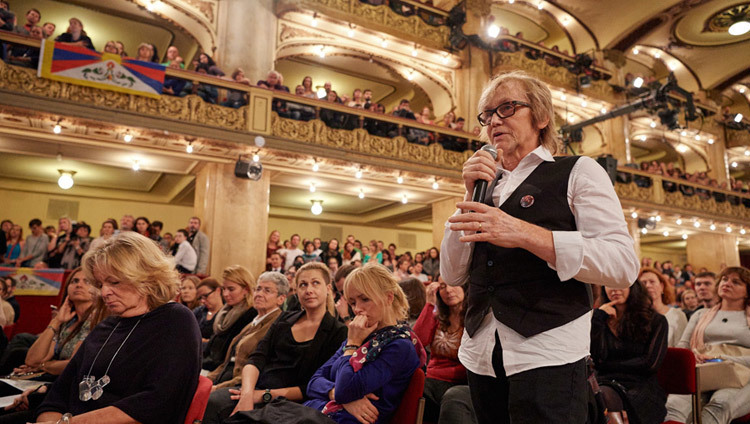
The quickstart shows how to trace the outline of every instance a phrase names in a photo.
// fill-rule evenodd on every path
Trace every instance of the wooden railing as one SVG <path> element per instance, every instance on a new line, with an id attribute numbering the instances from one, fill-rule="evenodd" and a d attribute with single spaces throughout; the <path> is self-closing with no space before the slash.
<path id="1" fill-rule="evenodd" d="M 670 210 L 676 213 L 689 213 L 711 219 L 720 216 L 724 219 L 738 222 L 750 220 L 750 194 L 731 191 L 690 182 L 686 180 L 648 173 L 620 165 L 617 169 L 617 177 L 615 187 L 617 194 L 624 206 L 650 207 L 659 210 Z"/>

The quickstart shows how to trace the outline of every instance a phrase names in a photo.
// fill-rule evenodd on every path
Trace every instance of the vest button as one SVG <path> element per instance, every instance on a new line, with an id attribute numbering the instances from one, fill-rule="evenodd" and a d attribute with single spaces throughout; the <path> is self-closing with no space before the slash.
<path id="1" fill-rule="evenodd" d="M 491 286 L 487 288 L 487 291 L 491 293 L 495 291 L 493 290 L 496 289 L 492 286 Z"/>
<path id="2" fill-rule="evenodd" d="M 490 260 L 487 262 L 487 266 L 491 266 L 490 267 L 494 265 L 493 261 L 491 260 Z"/>

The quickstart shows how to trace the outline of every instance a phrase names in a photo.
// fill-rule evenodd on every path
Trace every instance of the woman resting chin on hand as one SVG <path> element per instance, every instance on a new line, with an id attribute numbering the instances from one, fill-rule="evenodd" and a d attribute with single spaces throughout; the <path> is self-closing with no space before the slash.
<path id="1" fill-rule="evenodd" d="M 350 304 L 356 316 L 348 326 L 347 339 L 342 346 L 312 377 L 307 387 L 307 394 L 310 399 L 305 404 L 322 412 L 338 423 L 387 423 L 397 408 L 415 370 L 425 363 L 425 352 L 417 337 L 407 325 L 397 323 L 407 318 L 408 306 L 406 296 L 389 270 L 380 264 L 368 264 L 349 275 L 344 284 L 344 297 Z"/>

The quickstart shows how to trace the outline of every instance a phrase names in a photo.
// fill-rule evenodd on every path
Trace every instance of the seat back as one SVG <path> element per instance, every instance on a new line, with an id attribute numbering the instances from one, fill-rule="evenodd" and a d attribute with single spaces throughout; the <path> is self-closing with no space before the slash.
<path id="1" fill-rule="evenodd" d="M 205 413 L 212 387 L 213 384 L 211 380 L 204 376 L 200 376 L 199 381 L 185 420 L 185 424 L 200 424 Z"/>
<path id="2" fill-rule="evenodd" d="M 12 339 L 13 335 L 14 335 L 15 323 L 11 323 L 3 327 L 4 334 L 5 334 L 8 340 Z"/>
<path id="3" fill-rule="evenodd" d="M 692 351 L 688 349 L 670 347 L 664 360 L 658 372 L 658 379 L 661 386 L 667 394 L 692 394 L 696 393 L 696 379 L 695 368 L 696 364 L 694 355 Z"/>
<path id="4" fill-rule="evenodd" d="M 392 424 L 420 424 L 422 421 L 422 417 L 424 410 L 424 400 L 422 397 L 424 391 L 425 379 L 425 373 L 421 368 L 417 368 L 411 378 L 408 386 L 402 397 L 401 402 L 390 421 Z"/>

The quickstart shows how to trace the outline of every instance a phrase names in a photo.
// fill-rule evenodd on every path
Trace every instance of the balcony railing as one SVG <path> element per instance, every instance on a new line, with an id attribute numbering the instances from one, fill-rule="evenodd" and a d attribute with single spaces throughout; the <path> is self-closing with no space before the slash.
<path id="1" fill-rule="evenodd" d="M 445 24 L 448 17 L 448 12 L 410 0 L 394 0 L 386 1 L 379 5 L 375 5 L 359 0 L 277 0 L 276 11 L 279 16 L 290 10 L 309 10 L 366 28 L 394 35 L 400 38 L 438 49 L 443 49 L 449 46 L 450 29 Z"/>
<path id="2" fill-rule="evenodd" d="M 385 159 L 395 159 L 411 166 L 427 166 L 441 168 L 451 172 L 459 172 L 464 161 L 482 144 L 478 138 L 468 133 L 337 104 L 243 84 L 221 78 L 189 71 L 167 68 L 165 72 L 168 78 L 214 88 L 219 100 L 229 93 L 240 94 L 243 105 L 236 108 L 223 106 L 194 95 L 180 96 L 162 95 L 158 99 L 71 84 L 37 77 L 34 69 L 0 63 L 0 104 L 29 108 L 28 97 L 40 100 L 32 102 L 37 109 L 57 114 L 76 113 L 86 118 L 100 119 L 103 111 L 127 112 L 129 120 L 122 114 L 107 114 L 107 119 L 129 125 L 136 121 L 147 127 L 158 124 L 160 129 L 168 122 L 174 125 L 192 124 L 182 129 L 187 134 L 199 134 L 212 138 L 246 142 L 248 133 L 266 135 L 286 142 L 279 145 L 303 152 L 300 143 L 334 149 L 331 153 L 345 151 Z M 0 41 L 37 48 L 41 42 L 17 34 L 1 32 Z"/>
<path id="3" fill-rule="evenodd" d="M 668 210 L 675 213 L 689 213 L 711 219 L 719 217 L 735 221 L 746 221 L 750 219 L 750 194 L 730 191 L 693 183 L 687 181 L 639 171 L 626 167 L 618 167 L 615 189 L 624 206 L 633 206 L 663 210 Z"/>

